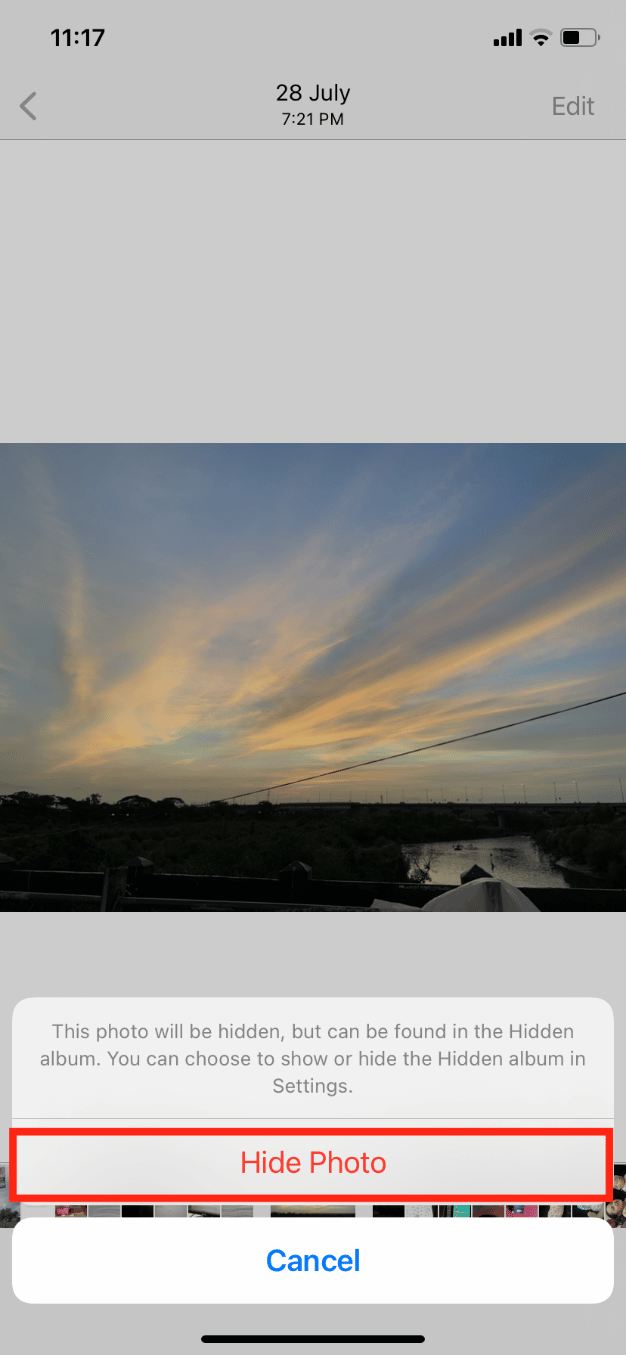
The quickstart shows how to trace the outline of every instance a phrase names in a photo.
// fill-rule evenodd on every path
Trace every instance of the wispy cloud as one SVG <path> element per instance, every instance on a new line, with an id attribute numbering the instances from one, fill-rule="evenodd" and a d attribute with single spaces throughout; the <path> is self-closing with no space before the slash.
<path id="1" fill-rule="evenodd" d="M 153 484 L 143 506 L 158 515 L 157 567 L 127 548 L 112 519 L 110 544 L 101 536 L 95 569 L 88 520 L 63 500 L 53 448 L 19 452 L 21 531 L 10 534 L 11 560 L 6 557 L 0 707 L 9 759 L 45 788 L 62 788 L 76 771 L 123 794 L 134 788 L 201 798 L 244 790 L 248 783 L 295 775 L 443 739 L 597 694 L 623 663 L 626 592 L 624 545 L 626 458 L 611 448 L 592 452 L 575 474 L 531 496 L 517 514 L 490 485 L 492 448 L 450 448 L 435 469 L 415 475 L 405 448 L 377 459 L 365 448 L 331 496 L 307 514 L 298 498 L 297 458 L 306 454 L 295 448 L 287 502 L 303 518 L 272 544 L 270 494 L 266 538 L 256 543 L 257 561 L 243 572 L 234 545 L 247 534 L 235 503 L 226 518 L 212 515 L 211 498 L 219 489 L 222 462 L 184 461 L 184 504 L 191 515 L 194 485 L 206 506 L 206 527 L 224 542 L 225 564 L 215 546 L 209 563 L 185 544 L 183 521 L 170 556 L 164 546 L 168 498 Z M 623 753 L 623 717 L 604 716 L 577 730 L 609 729 L 586 750 L 539 724 L 493 739 L 491 757 L 513 769 L 537 742 L 551 742 L 553 763 L 606 767 Z M 474 742 L 432 756 L 442 769 L 485 756 Z M 524 471 L 523 452 L 502 448 L 502 477 L 511 492 Z M 406 497 L 375 514 L 391 466 Z M 373 783 L 406 777 L 402 762 L 361 774 Z M 109 463 L 104 448 L 99 472 L 105 492 Z M 136 506 L 139 491 L 133 483 L 128 495 Z"/>

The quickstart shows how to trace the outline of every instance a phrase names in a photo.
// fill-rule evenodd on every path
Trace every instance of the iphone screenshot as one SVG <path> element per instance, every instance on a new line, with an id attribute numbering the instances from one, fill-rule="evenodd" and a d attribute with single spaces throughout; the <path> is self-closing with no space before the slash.
<path id="1" fill-rule="evenodd" d="M 617 1340 L 626 1294 L 626 995 L 626 452 L 624 410 L 626 15 L 618 0 L 515 0 L 177 0 L 7 0 L 0 21 L 0 1297 L 6 1345 L 24 1355 L 218 1350 L 363 1348 L 585 1355 Z"/>

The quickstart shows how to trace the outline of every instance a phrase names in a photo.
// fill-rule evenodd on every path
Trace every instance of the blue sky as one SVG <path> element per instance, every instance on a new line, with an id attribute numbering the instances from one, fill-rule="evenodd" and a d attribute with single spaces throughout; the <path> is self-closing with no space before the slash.
<path id="1" fill-rule="evenodd" d="M 202 802 L 468 733 L 626 688 L 625 448 L 621 446 L 302 445 L 5 446 L 0 449 L 4 512 L 0 546 L 0 717 L 3 754 L 0 792 L 21 788 L 82 796 L 98 791 L 109 801 L 133 792 Z M 530 798 L 572 797 L 575 777 L 583 799 L 616 799 L 625 776 L 625 701 L 619 700 L 514 730 L 293 788 L 272 798 L 379 798 L 465 797 L 502 798 Z"/>

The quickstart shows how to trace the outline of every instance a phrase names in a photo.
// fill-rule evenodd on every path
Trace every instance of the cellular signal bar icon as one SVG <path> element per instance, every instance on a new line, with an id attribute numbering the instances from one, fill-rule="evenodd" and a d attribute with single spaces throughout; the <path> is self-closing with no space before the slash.
<path id="1" fill-rule="evenodd" d="M 493 46 L 510 47 L 516 46 L 519 47 L 522 45 L 522 28 L 518 28 L 514 31 L 510 31 L 508 34 L 508 42 L 507 39 L 507 35 L 503 35 L 499 38 L 495 38 L 493 41 Z"/>

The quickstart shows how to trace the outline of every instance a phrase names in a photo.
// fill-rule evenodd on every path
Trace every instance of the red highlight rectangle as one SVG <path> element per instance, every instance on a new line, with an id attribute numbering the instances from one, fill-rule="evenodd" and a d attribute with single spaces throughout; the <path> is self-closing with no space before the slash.
<path id="1" fill-rule="evenodd" d="M 211 1136 L 269 1137 L 284 1136 L 349 1136 L 356 1139 L 369 1134 L 377 1136 L 432 1136 L 453 1138 L 476 1136 L 597 1136 L 605 1138 L 605 1194 L 588 1193 L 581 1195 L 522 1195 L 515 1193 L 515 1203 L 602 1202 L 613 1199 L 613 1129 L 607 1128 L 410 1128 L 370 1128 L 366 1129 L 326 1128 L 108 1128 L 10 1128 L 9 1133 L 9 1178 L 12 1183 L 10 1196 L 17 1202 L 58 1202 L 58 1195 L 24 1194 L 19 1191 L 17 1152 L 18 1136 L 156 1136 L 168 1137 Z M 64 1194 L 64 1202 L 97 1203 L 104 1202 L 127 1203 L 310 1203 L 506 1203 L 512 1198 L 512 1193 L 495 1195 L 431 1194 L 412 1195 L 354 1194 L 284 1194 L 276 1192 L 272 1194 L 204 1194 L 184 1195 L 162 1194 L 140 1195 Z"/>

